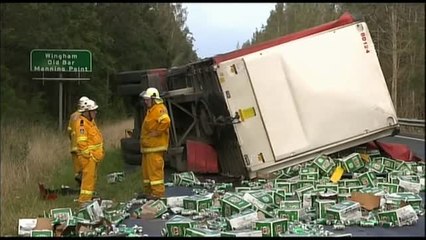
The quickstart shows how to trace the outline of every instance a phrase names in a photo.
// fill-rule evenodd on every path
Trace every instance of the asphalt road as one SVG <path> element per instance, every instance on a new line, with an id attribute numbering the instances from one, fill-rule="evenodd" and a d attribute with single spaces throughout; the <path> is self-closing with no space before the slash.
<path id="1" fill-rule="evenodd" d="M 373 237 L 425 237 L 425 216 L 420 216 L 416 225 L 409 226 L 386 228 L 377 226 L 373 228 L 368 228 L 356 226 L 349 226 L 344 229 L 346 230 L 332 230 L 330 226 L 325 226 L 325 228 L 337 234 L 350 233 L 355 237 L 360 237 L 364 236 Z M 143 232 L 149 236 L 161 236 L 161 231 L 165 226 L 166 220 L 160 219 L 147 220 L 135 219 L 127 219 L 123 222 L 128 226 L 138 225 L 143 227 Z M 413 152 L 419 157 L 424 160 L 425 158 L 425 143 L 424 139 L 415 139 L 396 135 L 398 136 L 384 138 L 377 141 L 383 142 L 407 144 Z M 193 195 L 192 189 L 185 187 L 166 187 L 166 196 L 176 196 Z M 174 170 L 169 169 L 166 169 L 166 180 Z M 421 196 L 423 200 L 423 206 L 425 203 L 425 193 L 422 191 Z"/>

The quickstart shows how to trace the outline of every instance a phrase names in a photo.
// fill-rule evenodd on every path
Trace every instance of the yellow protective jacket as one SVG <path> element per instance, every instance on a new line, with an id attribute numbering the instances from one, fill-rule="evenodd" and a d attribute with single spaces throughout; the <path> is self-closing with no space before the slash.
<path id="1" fill-rule="evenodd" d="M 102 161 L 104 157 L 103 137 L 96 124 L 94 121 L 90 121 L 85 117 L 81 115 L 75 123 L 74 127 L 76 136 L 77 155 L 92 159 L 98 162 Z"/>
<path id="2" fill-rule="evenodd" d="M 75 135 L 75 131 L 74 127 L 75 125 L 75 121 L 77 121 L 79 116 L 81 115 L 81 113 L 77 111 L 76 111 L 70 115 L 70 119 L 69 120 L 67 129 L 70 140 L 70 152 L 72 152 L 72 153 L 77 151 L 76 140 Z"/>
<path id="3" fill-rule="evenodd" d="M 170 118 L 168 114 L 167 109 L 161 101 L 160 103 L 155 103 L 152 107 L 148 109 L 141 128 L 141 152 L 143 153 L 158 152 L 167 151 L 169 143 L 169 136 Z M 152 134 L 156 134 L 159 136 L 152 136 Z"/>

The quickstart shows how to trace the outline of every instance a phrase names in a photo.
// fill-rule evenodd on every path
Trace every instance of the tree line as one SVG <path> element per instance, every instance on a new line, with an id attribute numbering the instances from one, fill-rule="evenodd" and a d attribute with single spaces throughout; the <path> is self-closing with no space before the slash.
<path id="1" fill-rule="evenodd" d="M 254 32 L 252 38 L 242 44 L 242 48 L 261 42 L 331 21 L 336 19 L 346 11 L 352 14 L 355 18 L 367 22 L 378 56 L 398 117 L 425 119 L 424 103 L 425 99 L 425 3 L 277 3 L 271 12 L 266 24 Z"/>
<path id="2" fill-rule="evenodd" d="M 122 99 L 115 94 L 116 88 L 114 74 L 121 71 L 126 71 L 182 65 L 197 59 L 197 55 L 193 48 L 194 38 L 185 23 L 187 14 L 181 4 L 162 3 L 7 3 L 2 3 L 0 12 L 1 20 L 1 108 L 2 120 L 27 119 L 33 121 L 56 121 L 58 114 L 58 88 L 59 84 L 55 81 L 40 81 L 32 79 L 40 76 L 30 70 L 30 52 L 34 49 L 87 49 L 92 53 L 93 65 L 92 73 L 85 75 L 91 79 L 87 81 L 64 81 L 64 106 L 68 114 L 75 109 L 76 102 L 80 96 L 85 95 L 96 100 L 101 109 L 101 113 L 104 118 L 112 118 L 126 113 L 126 107 Z M 56 77 L 45 73 L 51 77 Z"/>
<path id="3" fill-rule="evenodd" d="M 89 76 L 91 81 L 64 81 L 64 105 L 67 114 L 74 110 L 78 97 L 86 95 L 96 100 L 102 110 L 102 118 L 111 118 L 130 113 L 122 98 L 115 94 L 117 85 L 113 75 L 118 72 L 154 68 L 178 66 L 197 60 L 198 56 L 193 49 L 194 38 L 185 23 L 187 11 L 178 3 L 2 3 L 0 11 L 1 43 L 1 82 L 0 87 L 2 120 L 26 119 L 36 121 L 57 120 L 58 98 L 58 84 L 53 81 L 44 81 L 32 80 L 36 75 L 28 70 L 31 49 L 86 49 L 92 52 L 93 60 L 93 71 Z M 343 12 L 348 11 L 354 16 L 367 22 L 398 116 L 402 117 L 424 119 L 425 39 L 425 3 L 277 3 L 271 12 L 266 24 L 254 32 L 252 37 L 241 46 L 245 47 L 337 19 Z"/>

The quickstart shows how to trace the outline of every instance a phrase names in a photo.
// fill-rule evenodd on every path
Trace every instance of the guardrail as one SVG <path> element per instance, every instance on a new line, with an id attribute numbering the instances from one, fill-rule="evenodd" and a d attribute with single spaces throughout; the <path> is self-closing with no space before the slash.
<path id="1" fill-rule="evenodd" d="M 398 121 L 401 126 L 406 126 L 419 127 L 424 128 L 425 126 L 425 120 L 412 119 L 402 118 L 398 118 Z"/>

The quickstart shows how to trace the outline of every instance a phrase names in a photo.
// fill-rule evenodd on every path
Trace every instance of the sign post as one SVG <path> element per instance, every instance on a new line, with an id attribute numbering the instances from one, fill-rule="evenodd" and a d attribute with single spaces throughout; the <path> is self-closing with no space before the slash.
<path id="1" fill-rule="evenodd" d="M 61 131 L 63 127 L 63 80 L 90 80 L 90 78 L 80 78 L 80 73 L 88 73 L 92 72 L 92 56 L 91 52 L 87 50 L 65 49 L 33 49 L 30 54 L 30 72 L 42 72 L 44 77 L 38 78 L 32 78 L 35 80 L 55 80 L 59 81 L 59 130 Z M 45 78 L 44 75 L 45 72 L 59 73 L 59 78 Z M 77 73 L 77 78 L 64 78 L 62 73 Z"/>

